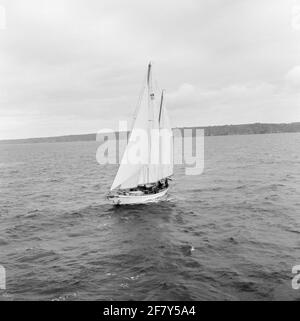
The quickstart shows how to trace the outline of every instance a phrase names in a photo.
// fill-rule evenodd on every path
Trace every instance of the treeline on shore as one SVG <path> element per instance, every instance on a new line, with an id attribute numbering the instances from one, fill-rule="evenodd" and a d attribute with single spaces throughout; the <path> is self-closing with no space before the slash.
<path id="1" fill-rule="evenodd" d="M 204 129 L 205 136 L 212 136 L 235 135 L 259 134 L 278 133 L 283 133 L 300 132 L 300 122 L 293 123 L 272 124 L 262 123 L 245 124 L 235 125 L 225 125 L 219 126 L 197 127 L 190 127 L 198 129 Z M 189 127 L 184 127 L 187 128 Z"/>
<path id="2" fill-rule="evenodd" d="M 295 122 L 293 123 L 272 124 L 262 123 L 245 124 L 235 125 L 207 126 L 207 127 L 196 126 L 192 127 L 183 127 L 174 129 L 175 131 L 187 129 L 191 129 L 194 131 L 198 129 L 204 129 L 205 136 L 213 136 L 236 135 L 258 134 L 279 133 L 289 133 L 300 132 L 300 122 Z M 95 141 L 97 136 L 95 133 L 93 134 L 71 135 L 64 136 L 50 137 L 32 138 L 22 139 L 4 140 L 0 140 L 0 144 L 23 143 L 29 143 L 64 142 L 87 141 Z M 118 139 L 119 134 L 116 132 Z"/>

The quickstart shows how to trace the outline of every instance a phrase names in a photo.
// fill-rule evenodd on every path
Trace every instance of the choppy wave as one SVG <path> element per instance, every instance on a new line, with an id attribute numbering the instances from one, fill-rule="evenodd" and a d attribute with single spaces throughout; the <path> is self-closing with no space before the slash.
<path id="1" fill-rule="evenodd" d="M 1 189 L 0 263 L 7 269 L 7 290 L 0 292 L 0 300 L 240 300 L 299 300 L 299 293 L 291 288 L 292 266 L 300 263 L 300 233 L 299 206 L 300 164 L 290 159 L 290 155 L 299 160 L 300 134 L 213 137 L 206 138 L 205 152 L 206 166 L 203 175 L 192 177 L 185 176 L 182 166 L 175 167 L 175 179 L 172 183 L 168 200 L 154 204 L 119 207 L 110 206 L 104 197 L 109 188 L 117 169 L 115 165 L 101 166 L 95 163 L 96 143 L 90 142 L 61 143 L 43 144 L 9 145 L 0 146 L 6 153 L 0 153 Z"/>

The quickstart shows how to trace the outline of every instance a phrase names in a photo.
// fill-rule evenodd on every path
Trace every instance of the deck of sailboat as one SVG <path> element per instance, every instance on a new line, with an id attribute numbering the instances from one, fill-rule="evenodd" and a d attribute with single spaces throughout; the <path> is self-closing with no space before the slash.
<path id="1" fill-rule="evenodd" d="M 112 202 L 112 204 L 116 205 L 135 204 L 143 204 L 151 202 L 156 202 L 162 200 L 167 194 L 169 187 L 160 190 L 156 193 L 151 193 L 147 194 L 142 192 L 138 194 L 135 191 L 122 194 L 123 193 L 118 193 L 110 195 L 107 196 L 108 200 Z"/>

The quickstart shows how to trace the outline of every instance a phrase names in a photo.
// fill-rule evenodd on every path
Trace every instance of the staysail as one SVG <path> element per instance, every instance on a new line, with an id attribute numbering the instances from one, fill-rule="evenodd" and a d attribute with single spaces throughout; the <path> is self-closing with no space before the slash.
<path id="1" fill-rule="evenodd" d="M 153 90 L 152 81 L 152 66 L 150 62 L 148 66 L 147 81 L 147 85 L 144 90 L 129 139 L 116 176 L 110 190 L 118 188 L 123 189 L 133 188 L 138 186 L 156 182 L 173 174 L 173 141 L 172 130 L 165 106 L 163 92 L 159 98 Z"/>
<path id="2" fill-rule="evenodd" d="M 161 104 L 159 120 L 160 132 L 160 159 L 161 177 L 168 177 L 173 175 L 173 162 L 174 164 L 173 157 L 173 134 L 171 124 L 164 102 L 164 92 L 162 92 L 161 97 Z"/>

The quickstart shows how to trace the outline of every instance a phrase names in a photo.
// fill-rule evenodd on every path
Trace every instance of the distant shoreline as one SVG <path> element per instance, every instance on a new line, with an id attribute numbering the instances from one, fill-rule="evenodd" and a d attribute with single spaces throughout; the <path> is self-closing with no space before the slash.
<path id="1" fill-rule="evenodd" d="M 205 136 L 218 136 L 241 135 L 261 134 L 282 133 L 293 133 L 300 132 L 300 122 L 295 122 L 293 123 L 282 123 L 278 124 L 272 123 L 254 123 L 250 124 L 230 125 L 208 126 L 203 126 L 181 127 L 173 128 L 173 130 L 180 130 L 181 132 L 185 129 L 190 129 L 194 130 L 199 129 L 204 129 Z M 0 144 L 44 143 L 63 142 L 90 141 L 96 141 L 96 132 L 91 134 L 71 135 L 56 136 L 50 137 L 29 138 L 21 139 L 12 139 L 0 140 Z M 116 132 L 117 136 L 120 133 Z M 108 134 L 109 137 L 112 134 Z"/>

